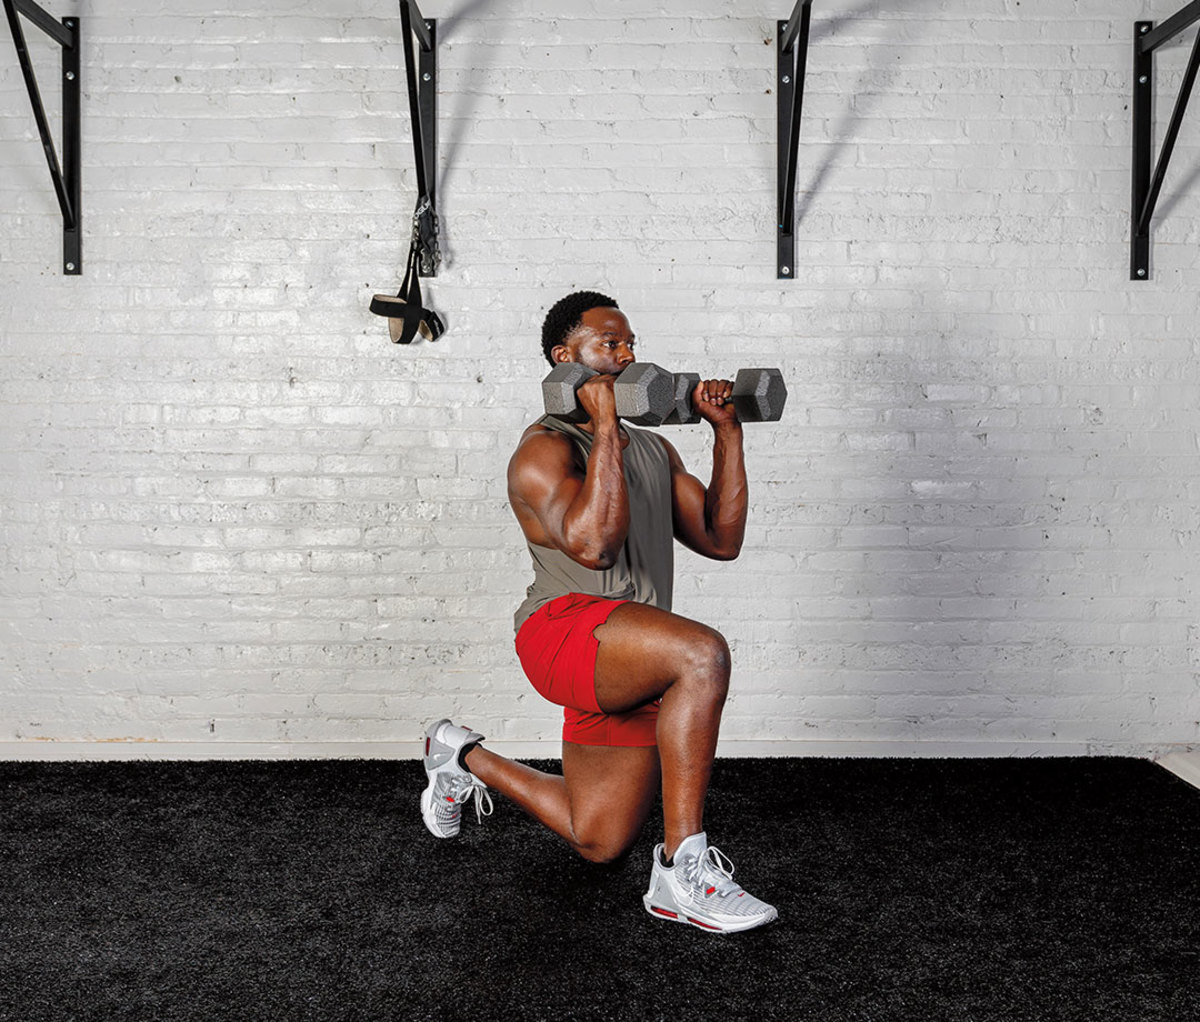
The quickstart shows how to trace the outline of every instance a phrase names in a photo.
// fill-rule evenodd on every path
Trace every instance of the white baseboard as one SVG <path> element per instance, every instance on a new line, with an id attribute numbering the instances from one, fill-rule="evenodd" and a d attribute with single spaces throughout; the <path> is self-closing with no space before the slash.
<path id="1" fill-rule="evenodd" d="M 1200 751 L 1170 753 L 1157 760 L 1160 765 L 1195 787 L 1200 788 Z"/>
<path id="2" fill-rule="evenodd" d="M 1191 746 L 1068 742 L 746 741 L 720 741 L 717 752 L 719 758 L 763 757 L 944 758 L 997 758 L 1074 757 L 1103 755 L 1158 759 L 1164 766 L 1200 787 L 1200 752 L 1193 752 Z M 0 761 L 102 761 L 384 759 L 407 760 L 420 758 L 422 750 L 420 741 L 394 742 L 298 743 L 111 741 L 36 741 L 0 742 Z M 489 749 L 511 758 L 560 758 L 562 744 L 557 739 L 541 741 L 487 741 Z"/>

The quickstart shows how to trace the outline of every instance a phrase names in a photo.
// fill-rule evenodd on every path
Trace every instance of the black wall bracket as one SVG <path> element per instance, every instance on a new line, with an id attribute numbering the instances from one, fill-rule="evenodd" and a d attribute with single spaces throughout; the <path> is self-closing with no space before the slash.
<path id="1" fill-rule="evenodd" d="M 399 0 L 414 154 L 418 191 L 418 200 L 414 218 L 414 242 L 420 241 L 418 272 L 420 276 L 435 277 L 441 258 L 438 243 L 439 222 L 436 207 L 437 134 L 436 121 L 437 62 L 436 58 L 437 20 L 424 18 L 415 0 Z M 414 54 L 414 33 L 419 47 L 419 53 Z"/>
<path id="2" fill-rule="evenodd" d="M 777 179 L 777 279 L 795 279 L 795 185 L 799 135 L 810 26 L 811 0 L 797 0 L 789 20 L 777 22 L 777 79 L 776 83 L 778 144 Z"/>
<path id="3" fill-rule="evenodd" d="M 1194 0 L 1156 29 L 1151 21 L 1135 22 L 1133 73 L 1132 131 L 1131 280 L 1147 280 L 1150 275 L 1150 224 L 1200 63 L 1200 33 L 1196 38 L 1157 162 L 1151 172 L 1154 86 L 1154 51 L 1200 19 L 1200 0 Z"/>
<path id="4" fill-rule="evenodd" d="M 4 6 L 63 219 L 63 273 L 77 276 L 82 272 L 81 243 L 81 129 L 80 35 L 79 18 L 70 17 L 58 22 L 32 0 L 3 0 Z M 19 16 L 23 15 L 61 45 L 62 111 L 62 163 L 60 167 Z"/>

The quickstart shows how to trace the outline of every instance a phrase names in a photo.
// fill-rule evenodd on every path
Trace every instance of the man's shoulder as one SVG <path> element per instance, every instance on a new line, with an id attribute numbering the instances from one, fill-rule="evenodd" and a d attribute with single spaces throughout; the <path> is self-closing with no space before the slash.
<path id="1" fill-rule="evenodd" d="M 557 460 L 570 455 L 574 445 L 566 434 L 545 424 L 544 420 L 538 420 L 525 428 L 512 457 L 512 467 L 519 467 L 523 464 L 548 460 Z"/>

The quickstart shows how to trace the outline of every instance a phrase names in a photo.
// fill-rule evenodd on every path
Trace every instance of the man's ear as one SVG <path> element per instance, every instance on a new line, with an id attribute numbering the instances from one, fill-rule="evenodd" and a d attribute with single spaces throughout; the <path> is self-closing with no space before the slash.
<path id="1" fill-rule="evenodd" d="M 557 364 L 570 361 L 569 352 L 565 345 L 560 344 L 551 349 L 551 356 Z"/>

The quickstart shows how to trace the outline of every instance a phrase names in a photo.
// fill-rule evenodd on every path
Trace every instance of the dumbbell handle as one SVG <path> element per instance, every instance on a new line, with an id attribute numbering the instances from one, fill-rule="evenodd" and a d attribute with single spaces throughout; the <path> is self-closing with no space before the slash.
<path id="1" fill-rule="evenodd" d="M 734 381 L 732 399 L 741 422 L 777 421 L 781 416 L 787 394 L 782 375 L 778 369 L 740 369 Z M 663 420 L 663 425 L 694 424 L 702 418 L 692 402 L 692 396 L 701 379 L 699 373 L 678 373 L 674 375 L 675 393 L 675 407 Z"/>

